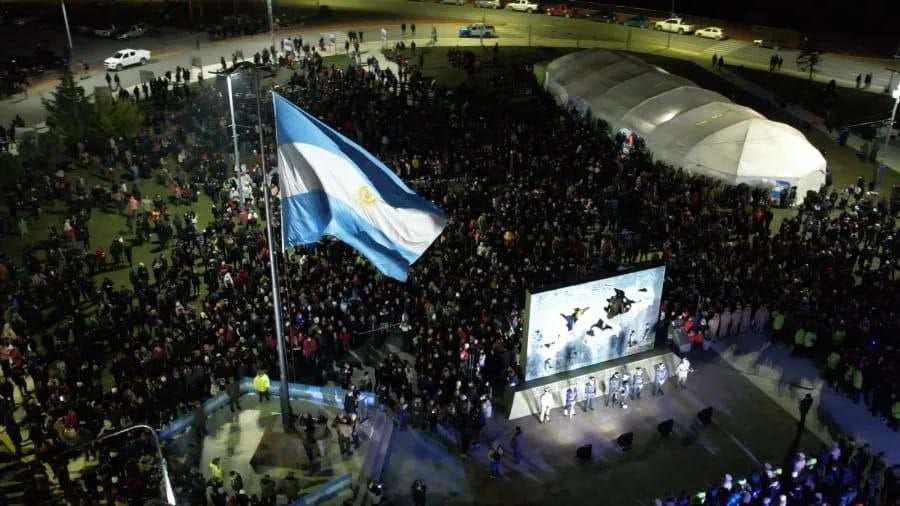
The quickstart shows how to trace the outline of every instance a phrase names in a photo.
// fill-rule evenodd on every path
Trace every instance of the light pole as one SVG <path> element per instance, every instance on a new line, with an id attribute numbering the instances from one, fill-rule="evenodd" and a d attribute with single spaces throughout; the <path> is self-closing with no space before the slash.
<path id="1" fill-rule="evenodd" d="M 886 165 L 885 159 L 890 140 L 897 111 L 900 104 L 900 84 L 891 91 L 891 96 L 895 99 L 889 122 L 888 122 L 885 135 L 884 144 L 882 150 L 882 164 Z M 880 164 L 876 164 L 874 182 L 875 187 L 879 186 L 880 172 Z"/>
<path id="2" fill-rule="evenodd" d="M 172 506 L 176 505 L 176 500 L 172 486 L 169 478 L 166 461 L 161 448 L 158 436 L 155 429 L 147 425 L 135 425 L 118 431 L 101 437 L 94 441 L 97 442 L 112 438 L 134 430 L 145 430 L 150 432 L 160 461 L 161 477 L 162 484 L 166 498 L 166 504 Z"/>
<path id="3" fill-rule="evenodd" d="M 243 209 L 245 202 L 240 160 L 238 141 L 237 127 L 234 108 L 232 84 L 232 75 L 226 77 L 227 83 L 227 87 L 229 106 L 231 117 L 233 142 L 234 156 L 234 172 L 237 179 L 238 190 L 240 201 L 238 208 Z"/>
<path id="4" fill-rule="evenodd" d="M 66 8 L 64 0 L 61 0 L 60 4 L 63 16 L 64 23 L 67 37 L 69 52 L 69 60 L 71 64 L 73 54 L 73 47 L 70 29 L 68 21 Z"/>
<path id="5" fill-rule="evenodd" d="M 267 13 L 270 27 L 271 47 L 273 54 L 276 50 L 275 41 L 275 33 L 273 11 L 272 0 L 267 0 Z M 278 61 L 277 57 L 274 53 L 272 56 L 272 61 L 277 65 Z"/>

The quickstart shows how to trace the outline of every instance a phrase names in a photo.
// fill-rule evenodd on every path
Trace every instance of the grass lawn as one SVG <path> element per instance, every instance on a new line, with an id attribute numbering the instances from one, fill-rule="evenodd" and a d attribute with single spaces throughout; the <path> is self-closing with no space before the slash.
<path id="1" fill-rule="evenodd" d="M 40 218 L 28 220 L 29 236 L 23 239 L 17 234 L 7 236 L 3 242 L 3 252 L 20 264 L 21 252 L 28 246 L 38 246 L 38 254 L 43 255 L 42 247 L 48 236 L 49 228 L 54 225 L 59 232 L 69 213 L 66 204 L 59 200 L 53 200 L 43 205 Z M 106 210 L 94 208 L 88 224 L 92 246 L 91 255 L 97 247 L 102 247 L 108 252 L 110 243 L 121 234 L 127 240 L 133 236 L 127 227 L 124 215 L 111 208 Z M 76 166 L 67 175 L 72 181 L 82 177 L 89 188 L 98 183 L 108 188 L 110 182 L 98 166 Z M 182 214 L 192 208 L 196 212 L 198 219 L 198 226 L 201 230 L 209 223 L 211 204 L 206 194 L 200 193 L 199 202 L 192 207 L 169 204 L 170 212 Z M 151 242 L 133 247 L 133 262 L 143 262 L 148 266 L 161 253 L 154 235 Z M 108 276 L 116 285 L 130 287 L 127 265 L 119 269 L 110 269 L 97 275 L 94 280 L 99 282 Z M 171 190 L 160 185 L 152 179 L 141 179 L 138 184 L 143 194 L 150 197 L 159 194 L 165 197 L 171 194 Z M 125 173 L 120 169 L 119 174 Z"/>

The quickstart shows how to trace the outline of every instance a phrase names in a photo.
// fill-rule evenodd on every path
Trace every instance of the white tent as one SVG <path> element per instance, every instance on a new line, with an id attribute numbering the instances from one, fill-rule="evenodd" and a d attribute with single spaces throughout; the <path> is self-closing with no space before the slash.
<path id="1" fill-rule="evenodd" d="M 670 74 L 631 55 L 602 50 L 584 50 L 557 58 L 548 65 L 544 85 L 558 103 L 607 122 L 613 131 L 626 127 L 643 139 L 655 158 L 691 172 L 719 178 L 731 183 L 773 186 L 796 186 L 798 198 L 802 200 L 808 190 L 817 190 L 825 181 L 826 162 L 820 152 L 809 143 L 801 132 L 785 124 L 769 120 L 754 110 L 735 104 L 718 93 L 698 87 L 689 80 Z"/>

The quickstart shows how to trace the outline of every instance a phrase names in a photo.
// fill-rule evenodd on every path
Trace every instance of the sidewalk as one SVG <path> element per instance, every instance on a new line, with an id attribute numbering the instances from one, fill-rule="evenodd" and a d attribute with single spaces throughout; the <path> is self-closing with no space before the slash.
<path id="1" fill-rule="evenodd" d="M 808 417 L 807 428 L 825 441 L 846 433 L 859 441 L 867 442 L 878 451 L 884 451 L 886 461 L 892 465 L 900 465 L 900 435 L 892 430 L 879 418 L 871 415 L 863 404 L 854 404 L 849 398 L 825 385 L 820 369 L 811 359 L 792 357 L 790 347 L 782 344 L 769 344 L 766 336 L 748 334 L 722 341 L 713 346 L 722 358 L 792 416 L 799 419 L 798 403 L 804 394 L 810 393 L 815 400 L 812 416 Z"/>

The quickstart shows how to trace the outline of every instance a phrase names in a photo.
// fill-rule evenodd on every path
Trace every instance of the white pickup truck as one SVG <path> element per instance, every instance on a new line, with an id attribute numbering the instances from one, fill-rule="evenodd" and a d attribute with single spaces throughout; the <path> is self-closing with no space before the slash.
<path id="1" fill-rule="evenodd" d="M 507 4 L 505 8 L 511 10 L 522 12 L 533 13 L 539 11 L 539 5 L 535 2 L 527 0 L 514 0 Z"/>
<path id="2" fill-rule="evenodd" d="M 152 53 L 148 50 L 136 49 L 124 49 L 117 52 L 112 56 L 104 60 L 105 69 L 118 71 L 125 67 L 138 64 L 144 65 L 150 61 Z"/>
<path id="3" fill-rule="evenodd" d="M 653 25 L 653 29 L 659 31 L 663 31 L 682 34 L 689 34 L 695 31 L 694 25 L 684 23 L 682 18 L 670 18 L 663 21 L 658 21 Z"/>

